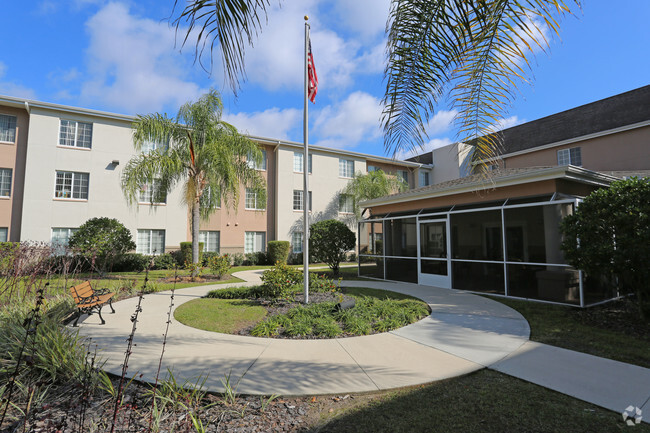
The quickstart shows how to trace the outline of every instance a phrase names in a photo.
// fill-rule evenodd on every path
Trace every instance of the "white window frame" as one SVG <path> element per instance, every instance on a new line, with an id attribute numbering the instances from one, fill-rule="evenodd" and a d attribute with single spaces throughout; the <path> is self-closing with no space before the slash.
<path id="1" fill-rule="evenodd" d="M 215 252 L 219 253 L 220 249 L 220 231 L 211 231 L 205 230 L 207 231 L 199 231 L 199 242 L 203 242 L 204 246 L 203 251 L 206 252 Z M 212 248 L 211 245 L 216 245 L 216 248 Z"/>
<path id="2" fill-rule="evenodd" d="M 252 189 L 246 188 L 245 205 L 245 210 L 260 210 L 262 211 L 266 209 L 264 203 L 264 207 L 260 207 L 262 204 L 259 199 L 257 192 Z"/>
<path id="3" fill-rule="evenodd" d="M 349 194 L 339 194 L 339 213 L 346 214 L 350 214 L 354 213 L 354 197 Z"/>
<path id="4" fill-rule="evenodd" d="M 164 254 L 165 250 L 166 235 L 166 231 L 163 229 L 137 229 L 136 246 L 136 253 L 148 255 L 159 255 Z M 160 252 L 156 247 L 159 245 L 154 245 L 153 238 L 154 234 L 158 235 L 162 234 L 162 244 L 160 247 Z M 141 241 L 144 237 L 145 233 L 147 236 L 147 245 L 143 245 Z"/>
<path id="5" fill-rule="evenodd" d="M 397 170 L 397 176 L 401 178 L 407 185 L 408 183 L 408 170 Z"/>
<path id="6" fill-rule="evenodd" d="M 92 147 L 93 124 L 89 122 L 83 122 L 67 119 L 60 119 L 59 138 L 59 146 L 64 147 L 90 150 Z M 80 125 L 82 125 L 88 129 L 80 130 Z M 69 136 L 71 133 L 73 136 L 71 140 Z M 79 134 L 83 134 L 81 138 Z"/>
<path id="7" fill-rule="evenodd" d="M 266 232 L 245 231 L 245 240 L 244 251 L 245 253 L 264 252 L 266 248 Z M 258 243 L 258 238 L 261 238 L 261 242 L 259 242 L 262 246 L 261 250 L 254 247 Z"/>
<path id="8" fill-rule="evenodd" d="M 430 185 L 430 173 L 427 171 L 420 171 L 419 174 L 419 186 L 421 187 Z"/>
<path id="9" fill-rule="evenodd" d="M 13 170 L 10 168 L 0 168 L 0 197 L 11 197 L 12 179 Z"/>
<path id="10" fill-rule="evenodd" d="M 15 144 L 16 140 L 17 122 L 17 117 L 15 116 L 4 114 L 0 114 L 0 142 L 4 143 L 8 143 Z"/>
<path id="11" fill-rule="evenodd" d="M 71 237 L 79 228 L 59 227 L 51 227 L 51 245 L 55 251 L 65 250 L 65 248 L 69 245 L 69 241 Z M 55 236 L 55 232 L 59 233 L 63 233 L 63 236 Z M 63 252 L 57 252 L 60 254 Z"/>
<path id="12" fill-rule="evenodd" d="M 294 152 L 293 167 L 293 171 L 296 173 L 303 173 L 304 167 L 303 160 L 304 162 L 304 152 Z M 312 174 L 313 163 L 313 154 L 310 153 L 308 156 L 308 166 L 309 174 Z"/>
<path id="13" fill-rule="evenodd" d="M 260 164 L 257 164 L 253 159 L 251 154 L 250 153 L 247 157 L 247 165 L 251 168 L 260 171 L 266 171 L 267 169 L 267 154 L 266 150 L 262 149 L 261 148 L 262 156 L 262 160 Z"/>
<path id="14" fill-rule="evenodd" d="M 354 175 L 354 160 L 345 159 L 343 158 L 339 158 L 339 177 L 346 178 L 352 178 Z"/>
<path id="15" fill-rule="evenodd" d="M 558 165 L 561 166 L 571 165 L 578 166 L 582 166 L 581 155 L 581 147 L 574 147 L 572 148 L 561 149 L 557 151 L 557 157 Z"/>
<path id="16" fill-rule="evenodd" d="M 141 186 L 138 198 L 138 204 L 148 204 L 161 205 L 166 204 L 166 194 L 163 201 L 153 201 L 154 197 L 155 197 L 156 189 L 160 187 L 160 179 L 156 179 L 152 182 L 148 182 Z"/>
<path id="17" fill-rule="evenodd" d="M 163 143 L 156 142 L 154 141 L 147 140 L 142 143 L 141 148 L 141 153 L 147 155 L 159 149 L 162 149 L 167 150 L 169 146 L 169 142 Z"/>
<path id="18" fill-rule="evenodd" d="M 55 199 L 78 200 L 88 200 L 89 192 L 89 173 L 67 171 L 61 170 L 56 170 L 55 175 L 55 186 L 54 197 Z M 86 176 L 86 192 L 85 197 L 75 197 L 75 195 L 80 193 L 75 191 L 75 184 L 78 180 L 80 183 L 84 175 Z M 69 174 L 71 175 L 70 182 L 70 191 L 66 190 L 65 178 L 64 183 L 60 184 L 59 183 L 59 174 L 65 175 Z M 59 184 L 61 186 L 60 191 L 59 190 Z"/>
<path id="19" fill-rule="evenodd" d="M 303 232 L 299 231 L 295 231 L 292 233 L 291 242 L 292 252 L 297 254 L 303 252 Z"/>
<path id="20" fill-rule="evenodd" d="M 9 238 L 8 236 L 9 232 L 8 231 L 8 227 L 0 227 L 0 242 L 7 242 Z"/>
<path id="21" fill-rule="evenodd" d="M 293 190 L 293 211 L 303 211 L 304 209 L 303 190 Z M 309 201 L 309 211 L 312 212 L 312 191 L 308 191 Z"/>

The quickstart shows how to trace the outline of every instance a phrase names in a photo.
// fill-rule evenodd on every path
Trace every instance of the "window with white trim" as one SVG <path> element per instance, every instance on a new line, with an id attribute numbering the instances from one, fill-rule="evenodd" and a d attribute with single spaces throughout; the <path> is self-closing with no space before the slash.
<path id="1" fill-rule="evenodd" d="M 265 241 L 265 232 L 245 232 L 245 248 L 244 252 L 246 253 L 261 252 L 265 251 L 266 242 Z"/>
<path id="2" fill-rule="evenodd" d="M 581 157 L 581 147 L 573 147 L 575 148 L 564 149 L 558 150 L 557 153 L 558 165 L 562 166 L 563 165 L 567 165 L 582 166 Z"/>
<path id="3" fill-rule="evenodd" d="M 373 165 L 368 165 L 367 167 L 367 171 L 370 172 L 371 172 L 382 170 L 378 167 Z"/>
<path id="4" fill-rule="evenodd" d="M 0 114 L 0 142 L 15 143 L 16 138 L 17 118 L 14 116 Z"/>
<path id="5" fill-rule="evenodd" d="M 138 199 L 139 203 L 148 204 L 166 204 L 166 193 L 159 191 L 160 187 L 160 180 L 156 179 L 151 182 L 148 182 L 141 186 L 139 197 Z"/>
<path id="6" fill-rule="evenodd" d="M 203 251 L 208 252 L 220 252 L 220 231 L 199 231 L 199 242 L 202 242 L 204 245 Z"/>
<path id="7" fill-rule="evenodd" d="M 152 141 L 147 141 L 149 140 L 142 142 L 141 148 L 141 152 L 144 154 L 149 154 L 157 150 L 163 151 L 163 152 L 167 150 L 169 146 L 169 142 L 161 143 L 156 142 Z"/>
<path id="8" fill-rule="evenodd" d="M 302 190 L 294 190 L 293 193 L 293 210 L 304 210 L 304 203 L 303 196 L 304 191 Z M 313 210 L 312 209 L 312 191 L 309 191 L 309 211 Z"/>
<path id="9" fill-rule="evenodd" d="M 11 195 L 12 173 L 12 168 L 0 168 L 0 197 L 8 197 Z"/>
<path id="10" fill-rule="evenodd" d="M 247 155 L 247 165 L 251 168 L 257 170 L 265 171 L 267 168 L 267 154 L 266 150 L 261 150 L 262 154 L 262 159 L 258 164 L 257 162 L 253 160 L 252 154 Z"/>
<path id="11" fill-rule="evenodd" d="M 245 205 L 245 209 L 252 210 L 265 210 L 265 205 L 260 198 L 260 194 L 255 191 L 255 190 L 247 188 L 246 190 Z"/>
<path id="12" fill-rule="evenodd" d="M 343 159 L 339 159 L 339 177 L 352 178 L 354 175 L 354 161 L 352 160 Z"/>
<path id="13" fill-rule="evenodd" d="M 425 171 L 420 171 L 419 174 L 419 185 L 420 187 L 427 186 L 431 183 L 430 182 L 429 172 Z"/>
<path id="14" fill-rule="evenodd" d="M 165 230 L 147 229 L 138 229 L 137 233 L 136 250 L 137 253 L 149 255 L 157 255 L 164 254 L 165 250 Z"/>
<path id="15" fill-rule="evenodd" d="M 397 170 L 397 176 L 401 178 L 407 185 L 408 183 L 408 171 L 406 170 Z"/>
<path id="16" fill-rule="evenodd" d="M 294 152 L 293 163 L 293 171 L 298 173 L 302 173 L 303 171 L 303 167 L 304 153 L 302 152 Z M 312 154 L 309 154 L 308 162 L 308 168 L 310 175 L 312 172 Z"/>
<path id="17" fill-rule="evenodd" d="M 339 197 L 339 212 L 342 213 L 353 213 L 354 211 L 354 199 L 352 195 L 344 194 L 340 194 Z"/>
<path id="18" fill-rule="evenodd" d="M 294 232 L 292 233 L 291 244 L 292 252 L 295 253 L 302 253 L 303 251 L 303 232 Z"/>
<path id="19" fill-rule="evenodd" d="M 85 148 L 90 149 L 92 140 L 92 131 L 93 127 L 92 123 L 87 123 L 70 120 L 62 119 L 60 121 L 60 126 L 59 145 L 69 147 Z"/>
<path id="20" fill-rule="evenodd" d="M 89 174 L 87 173 L 60 171 L 56 171 L 55 190 L 54 198 L 80 199 L 85 200 L 88 200 L 89 178 Z"/>
<path id="21" fill-rule="evenodd" d="M 55 254 L 64 254 L 66 249 L 69 244 L 70 237 L 79 229 L 77 228 L 60 228 L 62 227 L 54 228 L 53 226 L 51 236 L 51 244 Z"/>
<path id="22" fill-rule="evenodd" d="M 0 229 L 0 242 L 7 242 L 8 240 L 8 229 L 7 227 L 3 227 L 1 228 Z"/>

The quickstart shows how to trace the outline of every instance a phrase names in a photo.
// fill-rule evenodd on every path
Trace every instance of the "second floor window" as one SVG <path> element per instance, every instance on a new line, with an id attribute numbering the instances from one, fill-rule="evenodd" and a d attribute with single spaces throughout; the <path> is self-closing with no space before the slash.
<path id="1" fill-rule="evenodd" d="M 0 115 L 0 142 L 15 143 L 16 137 L 16 117 L 8 115 Z"/>
<path id="2" fill-rule="evenodd" d="M 397 170 L 397 176 L 401 178 L 407 185 L 408 183 L 408 171 L 406 170 Z"/>
<path id="3" fill-rule="evenodd" d="M 304 169 L 303 167 L 304 153 L 302 152 L 294 152 L 293 163 L 293 171 L 295 172 L 302 173 Z M 309 154 L 308 163 L 308 167 L 309 173 L 312 173 L 312 154 Z"/>
<path id="4" fill-rule="evenodd" d="M 304 203 L 303 196 L 304 191 L 302 190 L 294 190 L 293 193 L 293 210 L 304 210 Z M 313 192 L 309 191 L 309 209 L 311 212 L 312 208 L 312 193 Z"/>
<path id="5" fill-rule="evenodd" d="M 146 141 L 142 143 L 141 148 L 141 152 L 144 154 L 149 154 L 153 152 L 154 151 L 158 150 L 162 152 L 166 151 L 169 147 L 169 145 L 166 141 L 165 143 L 160 143 L 152 141 Z"/>
<path id="6" fill-rule="evenodd" d="M 55 190 L 55 198 L 81 199 L 86 200 L 88 199 L 89 180 L 89 174 L 85 173 L 62 171 L 56 171 Z"/>
<path id="7" fill-rule="evenodd" d="M 354 175 L 354 160 L 339 159 L 339 177 L 352 178 Z"/>
<path id="8" fill-rule="evenodd" d="M 562 149 L 557 151 L 558 165 L 567 165 L 582 166 L 581 157 L 581 147 L 574 147 L 576 148 Z"/>
<path id="9" fill-rule="evenodd" d="M 267 155 L 266 150 L 261 150 L 262 154 L 262 160 L 258 163 L 257 163 L 253 160 L 252 155 L 249 154 L 247 158 L 247 163 L 250 168 L 263 171 L 267 169 Z"/>
<path id="10" fill-rule="evenodd" d="M 258 193 L 251 189 L 247 188 L 246 191 L 245 204 L 245 208 L 251 210 L 265 210 L 265 203 L 262 203 Z"/>
<path id="11" fill-rule="evenodd" d="M 86 123 L 69 120 L 61 119 L 60 126 L 59 145 L 63 146 L 72 147 L 84 148 L 91 149 L 92 133 L 92 123 Z"/>
<path id="12" fill-rule="evenodd" d="M 0 196 L 5 197 L 9 197 L 11 194 L 12 172 L 12 169 L 8 168 L 0 168 Z"/>
<path id="13" fill-rule="evenodd" d="M 143 185 L 142 185 L 139 196 L 139 203 L 151 203 L 162 204 L 166 203 L 166 194 L 160 190 L 160 180 L 154 180 L 153 182 L 149 182 Z"/>
<path id="14" fill-rule="evenodd" d="M 419 185 L 420 187 L 427 186 L 430 184 L 429 172 L 421 171 L 419 173 Z"/>

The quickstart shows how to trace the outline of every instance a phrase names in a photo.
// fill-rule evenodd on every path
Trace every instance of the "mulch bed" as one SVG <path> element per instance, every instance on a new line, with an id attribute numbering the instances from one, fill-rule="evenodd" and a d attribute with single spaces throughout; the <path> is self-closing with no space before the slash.
<path id="1" fill-rule="evenodd" d="M 650 321 L 641 321 L 638 308 L 630 298 L 624 298 L 589 308 L 573 310 L 581 322 L 588 325 L 621 333 L 641 339 L 650 341 Z"/>

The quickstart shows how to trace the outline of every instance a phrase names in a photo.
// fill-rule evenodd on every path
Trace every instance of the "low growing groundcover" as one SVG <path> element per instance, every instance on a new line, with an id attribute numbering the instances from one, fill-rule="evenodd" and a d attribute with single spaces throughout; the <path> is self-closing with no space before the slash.
<path id="1" fill-rule="evenodd" d="M 175 318 L 183 324 L 201 329 L 219 332 L 262 337 L 291 338 L 328 338 L 366 335 L 393 330 L 415 322 L 427 316 L 430 312 L 426 303 L 415 298 L 393 292 L 364 288 L 341 288 L 341 292 L 310 293 L 310 304 L 301 304 L 302 294 L 296 294 L 294 302 L 284 301 L 272 303 L 256 296 L 256 286 L 211 291 L 206 298 L 194 300 L 181 305 L 174 314 Z M 341 311 L 336 310 L 336 304 L 342 300 L 354 299 L 356 304 L 353 308 Z"/>

